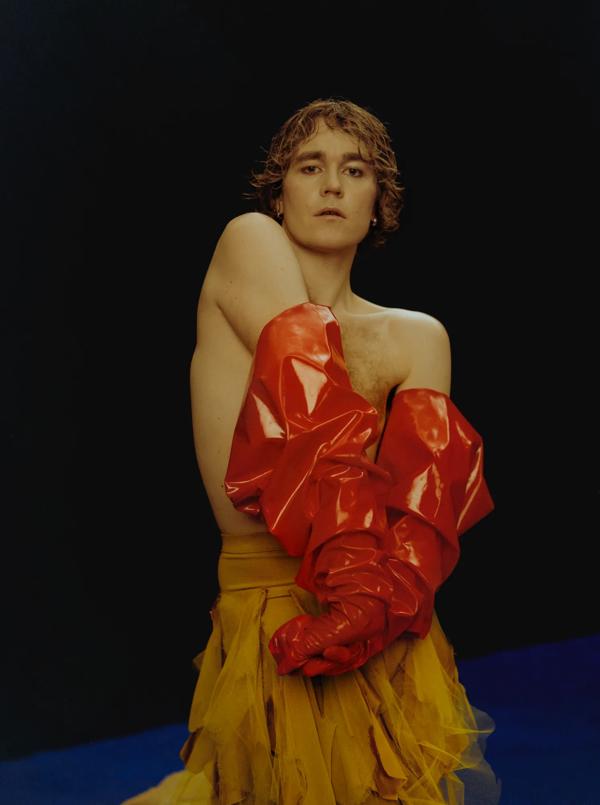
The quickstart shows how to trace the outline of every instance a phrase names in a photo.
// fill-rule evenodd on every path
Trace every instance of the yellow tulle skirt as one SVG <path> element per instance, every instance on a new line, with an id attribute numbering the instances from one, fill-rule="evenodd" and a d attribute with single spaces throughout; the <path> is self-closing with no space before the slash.
<path id="1" fill-rule="evenodd" d="M 303 677 L 299 672 L 280 676 L 267 645 L 272 634 L 283 623 L 302 612 L 317 615 L 322 611 L 314 595 L 293 584 L 301 559 L 288 556 L 272 534 L 263 531 L 245 535 L 222 534 L 222 548 L 218 563 L 219 595 L 210 611 L 213 630 L 204 650 L 192 660 L 199 673 L 188 722 L 189 735 L 179 753 L 185 767 L 166 776 L 156 785 L 120 805 L 272 805 L 357 805 L 380 802 L 398 802 L 407 805 L 498 805 L 501 787 L 484 756 L 486 739 L 496 726 L 488 714 L 471 706 L 459 678 L 452 649 L 435 614 L 427 638 L 401 637 L 358 669 L 338 676 Z"/>

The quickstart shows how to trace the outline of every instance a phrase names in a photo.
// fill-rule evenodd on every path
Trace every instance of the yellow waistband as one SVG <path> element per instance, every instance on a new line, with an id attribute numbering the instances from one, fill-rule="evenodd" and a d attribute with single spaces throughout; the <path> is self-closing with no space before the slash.
<path id="1" fill-rule="evenodd" d="M 288 554 L 276 538 L 270 533 L 264 530 L 245 534 L 234 534 L 221 532 L 222 548 L 222 552 L 227 553 L 246 554 L 255 554 L 267 552 L 271 553 L 275 552 L 287 556 Z"/>
<path id="2" fill-rule="evenodd" d="M 218 565 L 219 588 L 223 591 L 232 591 L 260 587 L 265 588 L 288 587 L 294 584 L 294 578 L 300 566 L 302 557 L 290 557 L 274 536 L 268 532 L 261 531 L 247 534 L 232 534 L 221 532 L 222 544 Z M 276 591 L 272 589 L 269 594 L 274 595 Z"/>

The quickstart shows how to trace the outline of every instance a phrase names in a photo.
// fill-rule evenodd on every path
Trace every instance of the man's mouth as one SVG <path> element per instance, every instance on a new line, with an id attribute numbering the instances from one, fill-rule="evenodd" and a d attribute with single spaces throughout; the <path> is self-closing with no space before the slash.
<path id="1" fill-rule="evenodd" d="M 344 216 L 341 211 L 335 208 L 327 208 L 316 214 L 319 216 L 325 216 L 338 217 L 343 218 Z"/>

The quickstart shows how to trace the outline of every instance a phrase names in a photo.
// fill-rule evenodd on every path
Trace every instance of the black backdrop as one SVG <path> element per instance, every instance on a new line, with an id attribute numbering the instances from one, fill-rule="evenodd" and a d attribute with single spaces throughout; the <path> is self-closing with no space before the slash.
<path id="1" fill-rule="evenodd" d="M 191 660 L 204 646 L 210 631 L 209 609 L 217 594 L 216 567 L 220 539 L 195 465 L 188 388 L 198 293 L 216 241 L 228 218 L 253 208 L 240 195 L 276 128 L 300 106 L 318 97 L 344 97 L 366 106 L 389 126 L 407 191 L 401 229 L 385 249 L 362 253 L 353 270 L 353 289 L 380 304 L 426 311 L 444 322 L 453 343 L 452 398 L 485 439 L 487 477 L 497 510 L 464 536 L 462 561 L 438 595 L 438 613 L 459 660 L 485 652 L 591 633 L 600 628 L 592 590 L 597 576 L 590 552 L 597 536 L 598 487 L 590 459 L 597 454 L 593 299 L 588 281 L 592 139 L 598 135 L 592 48 L 595 32 L 580 8 L 524 0 L 484 2 L 296 6 L 286 23 L 279 3 L 204 5 L 198 2 L 37 2 L 22 0 L 2 6 L 3 266 L 3 456 L 7 459 L 2 513 L 5 614 L 2 696 L 2 758 L 186 719 L 196 676 Z"/>

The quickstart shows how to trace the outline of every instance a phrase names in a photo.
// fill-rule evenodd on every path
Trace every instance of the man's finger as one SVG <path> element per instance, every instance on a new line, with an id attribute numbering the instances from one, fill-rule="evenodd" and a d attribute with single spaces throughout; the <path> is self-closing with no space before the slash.
<path id="1" fill-rule="evenodd" d="M 323 674 L 328 674 L 337 664 L 323 659 L 315 658 L 310 658 L 302 667 L 302 675 L 310 677 Z"/>
<path id="2" fill-rule="evenodd" d="M 331 660 L 335 662 L 344 663 L 348 661 L 352 655 L 352 653 L 346 646 L 331 646 L 323 649 L 323 655 L 327 660 Z"/>

